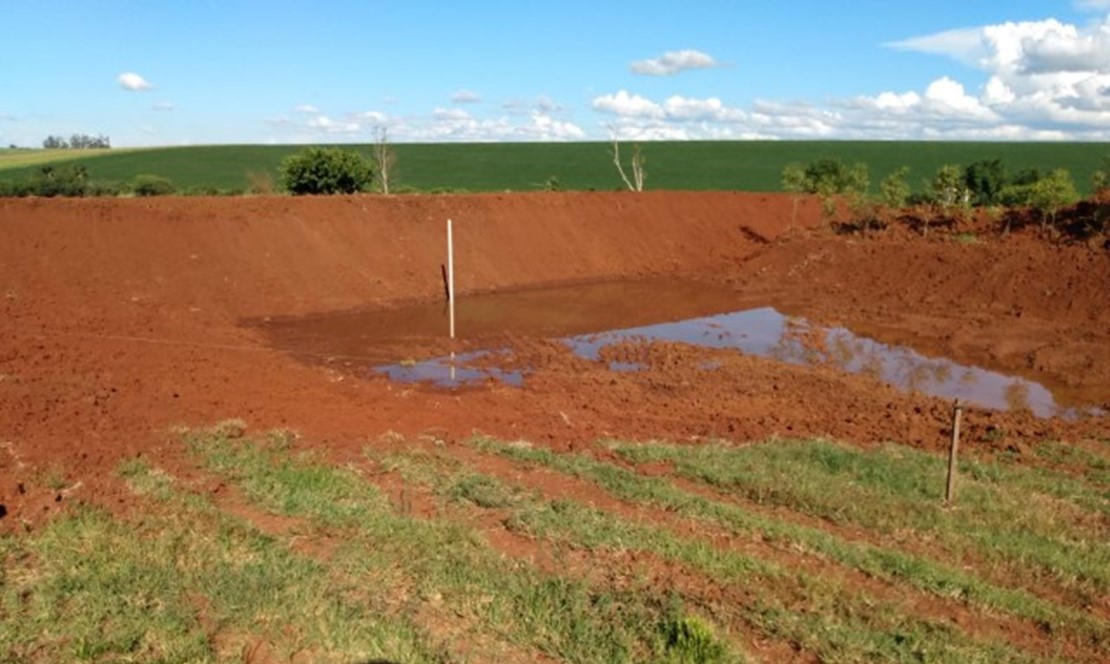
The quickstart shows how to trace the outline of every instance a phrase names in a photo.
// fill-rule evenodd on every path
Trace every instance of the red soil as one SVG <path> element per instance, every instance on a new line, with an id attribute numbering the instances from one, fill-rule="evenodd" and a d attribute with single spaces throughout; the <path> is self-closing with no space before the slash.
<path id="1" fill-rule="evenodd" d="M 942 237 L 849 239 L 824 231 L 815 201 L 804 204 L 798 222 L 809 230 L 787 234 L 791 200 L 770 195 L 660 192 L 456 196 L 102 200 L 0 200 L 0 502 L 7 513 L 0 525 L 29 524 L 71 499 L 110 503 L 123 498 L 111 471 L 122 458 L 163 453 L 174 425 L 202 425 L 238 416 L 256 428 L 291 427 L 318 445 L 356 448 L 390 430 L 458 438 L 478 431 L 566 448 L 607 436 L 677 439 L 828 435 L 865 444 L 891 440 L 935 448 L 946 440 L 950 404 L 940 399 L 900 393 L 867 377 L 845 375 L 830 367 L 802 368 L 746 356 L 662 343 L 648 350 L 649 370 L 616 374 L 533 335 L 509 335 L 518 357 L 535 369 L 522 389 L 500 385 L 455 391 L 395 384 L 301 361 L 271 347 L 265 333 L 244 321 L 395 304 L 441 297 L 445 218 L 455 219 L 457 280 L 462 293 L 581 281 L 679 277 L 736 288 L 737 307 L 772 305 L 788 313 L 848 327 L 888 343 L 907 343 L 924 352 L 1037 380 L 1070 402 L 1110 406 L 1110 257 L 1103 249 L 1049 244 L 1024 234 L 966 245 Z M 1027 413 L 971 410 L 966 417 L 969 446 L 1008 446 L 1020 452 L 1040 440 L 1110 437 L 1106 417 L 1072 422 L 1036 419 Z M 710 373 L 698 367 L 709 356 L 723 367 Z"/>

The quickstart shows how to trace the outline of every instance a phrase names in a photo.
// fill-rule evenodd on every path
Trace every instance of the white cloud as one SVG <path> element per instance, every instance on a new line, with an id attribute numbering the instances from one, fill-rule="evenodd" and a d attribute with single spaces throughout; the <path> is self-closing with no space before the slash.
<path id="1" fill-rule="evenodd" d="M 357 113 L 352 116 L 353 119 L 363 125 L 378 126 L 388 125 L 389 121 L 389 117 L 384 113 L 377 111 L 364 111 L 366 112 Z"/>
<path id="2" fill-rule="evenodd" d="M 710 55 L 700 51 L 688 49 L 684 50 L 667 52 L 657 57 L 633 62 L 630 66 L 631 71 L 637 74 L 655 76 L 663 76 L 670 75 L 686 70 L 711 68 L 720 66 L 718 62 Z"/>
<path id="3" fill-rule="evenodd" d="M 553 99 L 545 95 L 542 95 L 536 99 L 535 108 L 538 112 L 545 113 L 557 113 L 563 111 L 563 106 Z"/>
<path id="4" fill-rule="evenodd" d="M 270 128 L 280 136 L 273 139 L 279 142 L 303 143 L 324 142 L 363 142 L 371 140 L 374 129 L 384 127 L 388 129 L 391 139 L 398 142 L 464 142 L 585 140 L 588 134 L 571 120 L 535 108 L 524 115 L 480 116 L 460 107 L 437 107 L 428 115 L 390 115 L 374 110 L 349 113 L 339 117 L 319 113 L 306 117 L 299 115 L 280 115 L 266 121 Z M 542 106 L 561 108 L 559 104 L 549 100 Z"/>
<path id="5" fill-rule="evenodd" d="M 973 35 L 974 39 L 952 39 L 949 32 L 899 42 L 894 47 L 946 55 L 971 64 L 988 75 L 987 82 L 977 96 L 941 87 L 936 88 L 933 101 L 982 119 L 993 126 L 1027 127 L 1030 136 L 1058 135 L 1103 140 L 1110 135 L 1110 15 L 1100 21 L 1082 26 L 1064 23 L 1056 19 L 1022 22 L 1011 22 L 960 31 L 963 35 Z M 1089 8 L 1110 7 L 1110 0 L 1084 3 Z M 973 41 L 977 43 L 975 50 L 966 47 Z"/>
<path id="6" fill-rule="evenodd" d="M 558 114 L 562 113 L 566 110 L 564 106 L 547 95 L 541 95 L 534 99 L 511 99 L 501 103 L 501 108 L 508 113 L 515 115 L 530 115 L 537 112 L 543 114 Z"/>
<path id="7" fill-rule="evenodd" d="M 575 123 L 538 111 L 533 111 L 523 120 L 516 120 L 509 117 L 483 118 L 475 116 L 463 109 L 451 108 L 438 108 L 433 111 L 431 123 L 414 123 L 404 128 L 405 139 L 417 141 L 485 142 L 498 141 L 553 141 L 582 140 L 586 138 L 586 132 Z"/>
<path id="8" fill-rule="evenodd" d="M 951 30 L 924 36 L 884 44 L 889 48 L 904 51 L 913 51 L 937 55 L 943 55 L 951 57 L 972 66 L 976 66 L 985 53 L 982 30 L 974 28 Z"/>
<path id="9" fill-rule="evenodd" d="M 324 134 L 356 134 L 363 130 L 362 126 L 358 122 L 349 120 L 335 120 L 325 115 L 320 114 L 312 117 L 305 123 L 308 128 Z"/>
<path id="10" fill-rule="evenodd" d="M 172 102 L 161 101 L 163 102 L 158 102 L 152 105 L 151 110 L 165 112 L 173 111 L 175 107 Z"/>
<path id="11" fill-rule="evenodd" d="M 318 114 L 321 112 L 319 108 L 311 104 L 300 104 L 293 108 L 295 113 L 312 114 Z"/>
<path id="12" fill-rule="evenodd" d="M 466 89 L 461 89 L 454 93 L 451 98 L 452 102 L 458 104 L 467 104 L 478 103 L 482 101 L 481 96 L 476 92 Z"/>
<path id="13" fill-rule="evenodd" d="M 1089 11 L 1110 11 L 1110 0 L 1077 0 L 1073 3 L 1077 9 Z"/>
<path id="14" fill-rule="evenodd" d="M 132 72 L 125 72 L 118 76 L 117 81 L 122 88 L 129 91 L 142 91 L 151 90 L 153 86 L 149 83 L 140 75 Z"/>
<path id="15" fill-rule="evenodd" d="M 615 94 L 604 95 L 594 99 L 593 108 L 597 111 L 616 116 L 615 120 L 605 122 L 607 127 L 623 139 L 638 140 L 685 140 L 799 138 L 831 136 L 835 134 L 835 125 L 828 120 L 837 114 L 805 106 L 790 106 L 759 102 L 750 110 L 729 106 L 718 98 L 712 97 L 701 99 L 675 95 L 659 102 L 622 90 Z"/>
<path id="16" fill-rule="evenodd" d="M 767 138 L 814 139 L 1025 140 L 1110 140 L 1110 122 L 1091 124 L 1091 107 L 1098 101 L 1103 115 L 1110 113 L 1110 77 L 1087 80 L 1075 87 L 1090 86 L 1092 90 L 1067 102 L 1059 102 L 1054 112 L 1046 115 L 1036 102 L 1021 97 L 1001 79 L 992 79 L 979 95 L 969 91 L 952 77 L 943 76 L 933 81 L 922 91 L 886 92 L 816 105 L 797 102 L 758 101 L 748 107 L 731 106 L 717 97 L 697 98 L 675 96 L 659 101 L 623 90 L 595 98 L 591 107 L 603 117 L 602 125 L 626 140 L 697 140 Z"/>
<path id="17" fill-rule="evenodd" d="M 596 110 L 613 114 L 623 117 L 654 118 L 662 118 L 664 113 L 660 105 L 642 96 L 631 94 L 624 90 L 620 90 L 615 94 L 605 95 L 595 98 L 592 103 L 592 107 Z"/>

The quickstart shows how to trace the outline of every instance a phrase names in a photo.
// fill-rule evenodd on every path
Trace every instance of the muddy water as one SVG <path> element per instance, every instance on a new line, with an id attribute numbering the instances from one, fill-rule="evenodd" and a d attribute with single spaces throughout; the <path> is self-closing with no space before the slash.
<path id="1" fill-rule="evenodd" d="M 1049 390 L 1035 381 L 961 364 L 948 359 L 927 357 L 906 346 L 889 346 L 839 327 L 821 328 L 768 307 L 745 309 L 736 291 L 699 283 L 641 281 L 597 284 L 466 296 L 457 301 L 456 322 L 458 337 L 472 350 L 454 356 L 447 353 L 447 311 L 443 302 L 388 309 L 336 313 L 304 318 L 255 320 L 275 345 L 308 361 L 333 363 L 406 382 L 428 382 L 448 387 L 494 380 L 518 386 L 526 380 L 527 370 L 500 368 L 497 359 L 508 351 L 502 347 L 510 336 L 562 339 L 573 352 L 586 359 L 600 361 L 603 346 L 630 341 L 671 341 L 741 352 L 799 365 L 831 365 L 849 373 L 866 373 L 896 387 L 1001 410 L 1026 409 L 1041 417 L 1100 413 L 1076 404 L 1060 404 Z M 610 371 L 635 371 L 646 368 L 635 363 L 611 362 Z"/>

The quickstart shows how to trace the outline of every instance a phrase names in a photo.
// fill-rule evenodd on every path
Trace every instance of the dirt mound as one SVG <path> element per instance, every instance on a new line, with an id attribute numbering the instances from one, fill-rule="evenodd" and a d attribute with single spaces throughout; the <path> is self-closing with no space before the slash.
<path id="1" fill-rule="evenodd" d="M 681 277 L 734 289 L 736 308 L 772 305 L 788 313 L 851 326 L 856 332 L 1040 381 L 1078 402 L 1110 405 L 1110 314 L 1105 307 L 1110 257 L 1085 247 L 1057 247 L 1022 236 L 973 244 L 911 238 L 855 240 L 820 230 L 818 204 L 807 200 L 798 221 L 810 234 L 785 233 L 793 208 L 790 198 L 756 194 L 649 192 L 455 196 L 108 200 L 1 200 L 0 211 L 0 500 L 8 514 L 3 523 L 34 522 L 39 513 L 74 500 L 112 501 L 118 494 L 110 472 L 123 457 L 166 453 L 171 427 L 239 417 L 258 427 L 292 427 L 324 445 L 358 447 L 388 430 L 462 437 L 476 430 L 567 447 L 602 436 L 685 439 L 719 436 L 735 439 L 827 435 L 868 443 L 892 440 L 933 447 L 945 438 L 949 406 L 944 400 L 899 392 L 868 377 L 671 344 L 635 351 L 647 361 L 644 371 L 618 374 L 535 335 L 503 334 L 518 360 L 534 369 L 522 388 L 498 384 L 456 391 L 390 383 L 342 362 L 310 363 L 277 349 L 253 321 L 442 298 L 445 218 L 455 221 L 457 281 L 462 293 L 603 280 Z M 1026 413 L 969 412 L 969 435 L 992 445 L 1025 445 L 1047 436 L 1067 438 L 1108 435 L 1102 420 L 1039 420 Z M 705 372 L 708 360 L 722 368 Z"/>

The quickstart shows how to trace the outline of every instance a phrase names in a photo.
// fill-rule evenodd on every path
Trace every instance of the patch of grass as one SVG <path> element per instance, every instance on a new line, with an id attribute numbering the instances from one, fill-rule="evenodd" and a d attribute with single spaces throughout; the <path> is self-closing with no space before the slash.
<path id="1" fill-rule="evenodd" d="M 667 648 L 656 627 L 667 620 L 673 605 L 665 591 L 653 588 L 610 589 L 589 587 L 581 583 L 545 573 L 497 554 L 474 532 L 448 519 L 415 519 L 396 514 L 384 496 L 352 469 L 331 467 L 310 455 L 266 439 L 230 439 L 211 432 L 195 432 L 186 436 L 186 443 L 208 469 L 233 484 L 261 508 L 304 520 L 316 527 L 322 527 L 345 543 L 333 556 L 333 565 L 355 578 L 376 578 L 384 569 L 392 572 L 388 585 L 410 598 L 415 612 L 447 616 L 466 641 L 510 644 L 572 662 L 641 661 L 659 659 Z M 462 483 L 456 493 L 459 499 L 498 504 L 505 500 L 498 486 L 480 479 Z M 417 459 L 408 470 L 416 476 L 431 476 L 420 469 L 428 459 Z"/>
<path id="2" fill-rule="evenodd" d="M 504 523 L 511 530 L 586 550 L 643 551 L 698 571 L 722 586 L 747 589 L 742 607 L 726 599 L 728 608 L 716 607 L 719 612 L 740 613 L 744 620 L 773 636 L 801 644 L 829 661 L 913 661 L 925 651 L 934 661 L 1023 661 L 1031 660 L 1001 644 L 975 642 L 943 625 L 901 614 L 896 607 L 886 605 L 840 584 L 837 580 L 814 577 L 804 572 L 790 572 L 769 561 L 720 548 L 705 540 L 678 535 L 665 528 L 627 519 L 568 500 L 547 501 L 528 496 L 526 487 L 503 485 L 499 480 L 487 476 L 483 484 L 496 486 L 499 495 L 513 495 L 513 506 Z M 437 493 L 444 496 L 456 495 L 459 486 L 473 483 L 476 472 L 464 467 L 452 473 L 424 473 Z M 516 444 L 505 444 L 482 439 L 477 443 L 488 450 L 513 450 L 512 457 L 575 458 Z M 437 462 L 424 454 L 416 455 L 412 463 L 434 466 Z M 558 465 L 544 464 L 559 471 Z"/>
<path id="3" fill-rule="evenodd" d="M 1068 475 L 1024 472 L 973 462 L 961 463 L 957 510 L 943 506 L 944 458 L 894 445 L 876 453 L 825 441 L 780 441 L 741 447 L 714 445 L 687 447 L 617 445 L 612 449 L 631 462 L 668 460 L 674 463 L 678 474 L 762 504 L 778 506 L 836 522 L 861 526 L 895 542 L 925 539 L 959 556 L 969 551 L 979 558 L 1007 567 L 1010 572 L 1035 584 L 1046 577 L 1082 596 L 1093 598 L 1110 591 L 1110 530 L 1102 515 L 1110 501 L 1110 494 Z"/>
<path id="4" fill-rule="evenodd" d="M 694 616 L 678 616 L 667 621 L 659 627 L 665 644 L 664 664 L 697 664 L 723 661 L 727 653 L 726 649 L 714 634 L 712 629 L 701 620 Z"/>
<path id="5" fill-rule="evenodd" d="M 804 573 L 789 573 L 770 562 L 719 548 L 702 539 L 676 535 L 665 528 L 630 522 L 568 500 L 521 505 L 507 524 L 518 531 L 588 549 L 632 550 L 648 552 L 664 560 L 681 564 L 724 586 L 745 588 L 748 596 L 742 606 L 729 606 L 768 635 L 795 643 L 819 655 L 824 661 L 918 661 L 925 651 L 935 662 L 966 662 L 978 656 L 986 661 L 1033 661 L 1004 644 L 974 642 L 948 625 L 909 616 L 854 589 Z"/>
<path id="6" fill-rule="evenodd" d="M 284 661 L 296 655 L 318 662 L 345 662 L 381 658 L 398 661 L 431 662 L 438 656 L 427 650 L 416 628 L 364 585 L 374 579 L 352 579 L 309 558 L 293 553 L 287 545 L 217 510 L 203 498 L 178 491 L 169 475 L 132 460 L 119 469 L 136 493 L 150 498 L 149 509 L 131 518 L 115 518 L 99 510 L 87 509 L 57 520 L 32 537 L 2 539 L 4 582 L 0 587 L 0 614 L 6 629 L 0 630 L 0 660 L 7 662 L 110 661 L 239 662 L 257 639 L 266 640 L 273 655 Z"/>
<path id="7" fill-rule="evenodd" d="M 588 456 L 571 454 L 557 455 L 545 449 L 532 449 L 479 439 L 476 443 L 480 448 L 515 459 L 537 464 L 592 481 L 624 500 L 654 505 L 681 514 L 726 526 L 737 533 L 750 534 L 817 553 L 876 577 L 904 582 L 941 597 L 953 598 L 1004 612 L 1106 645 L 1110 645 L 1110 631 L 1080 611 L 1042 600 L 1023 590 L 998 587 L 964 571 L 892 548 L 844 540 L 824 530 L 762 515 L 732 504 L 710 500 L 681 490 L 665 479 L 646 477 Z M 613 445 L 617 452 L 639 461 L 667 460 L 675 463 L 677 472 L 684 474 L 684 464 L 695 462 L 704 473 L 727 473 L 728 463 L 722 460 L 702 466 L 697 460 L 700 448 L 653 445 Z M 776 491 L 788 492 L 812 489 L 812 496 L 837 493 L 847 482 L 826 479 L 823 485 L 806 476 L 800 464 L 794 474 L 788 464 L 781 467 L 782 476 L 776 478 Z M 900 487 L 900 491 L 933 495 L 932 486 L 901 473 L 876 472 L 867 481 Z M 816 457 L 831 468 L 844 468 L 847 461 L 834 450 L 814 443 Z M 903 510 L 902 503 L 874 498 L 875 509 Z M 751 448 L 730 448 L 738 452 Z M 766 472 L 765 467 L 752 472 Z"/>
<path id="8" fill-rule="evenodd" d="M 86 149 L 82 150 L 62 149 L 20 149 L 2 148 L 0 152 L 0 170 L 34 167 L 60 162 L 81 161 L 100 158 L 110 154 L 119 154 L 129 150 L 113 149 Z"/>
<path id="9" fill-rule="evenodd" d="M 466 501 L 483 508 L 494 508 L 509 507 L 517 502 L 517 495 L 502 484 L 494 480 L 488 476 L 474 473 L 475 474 L 465 474 L 452 483 L 446 494 L 449 498 L 458 501 Z"/>

